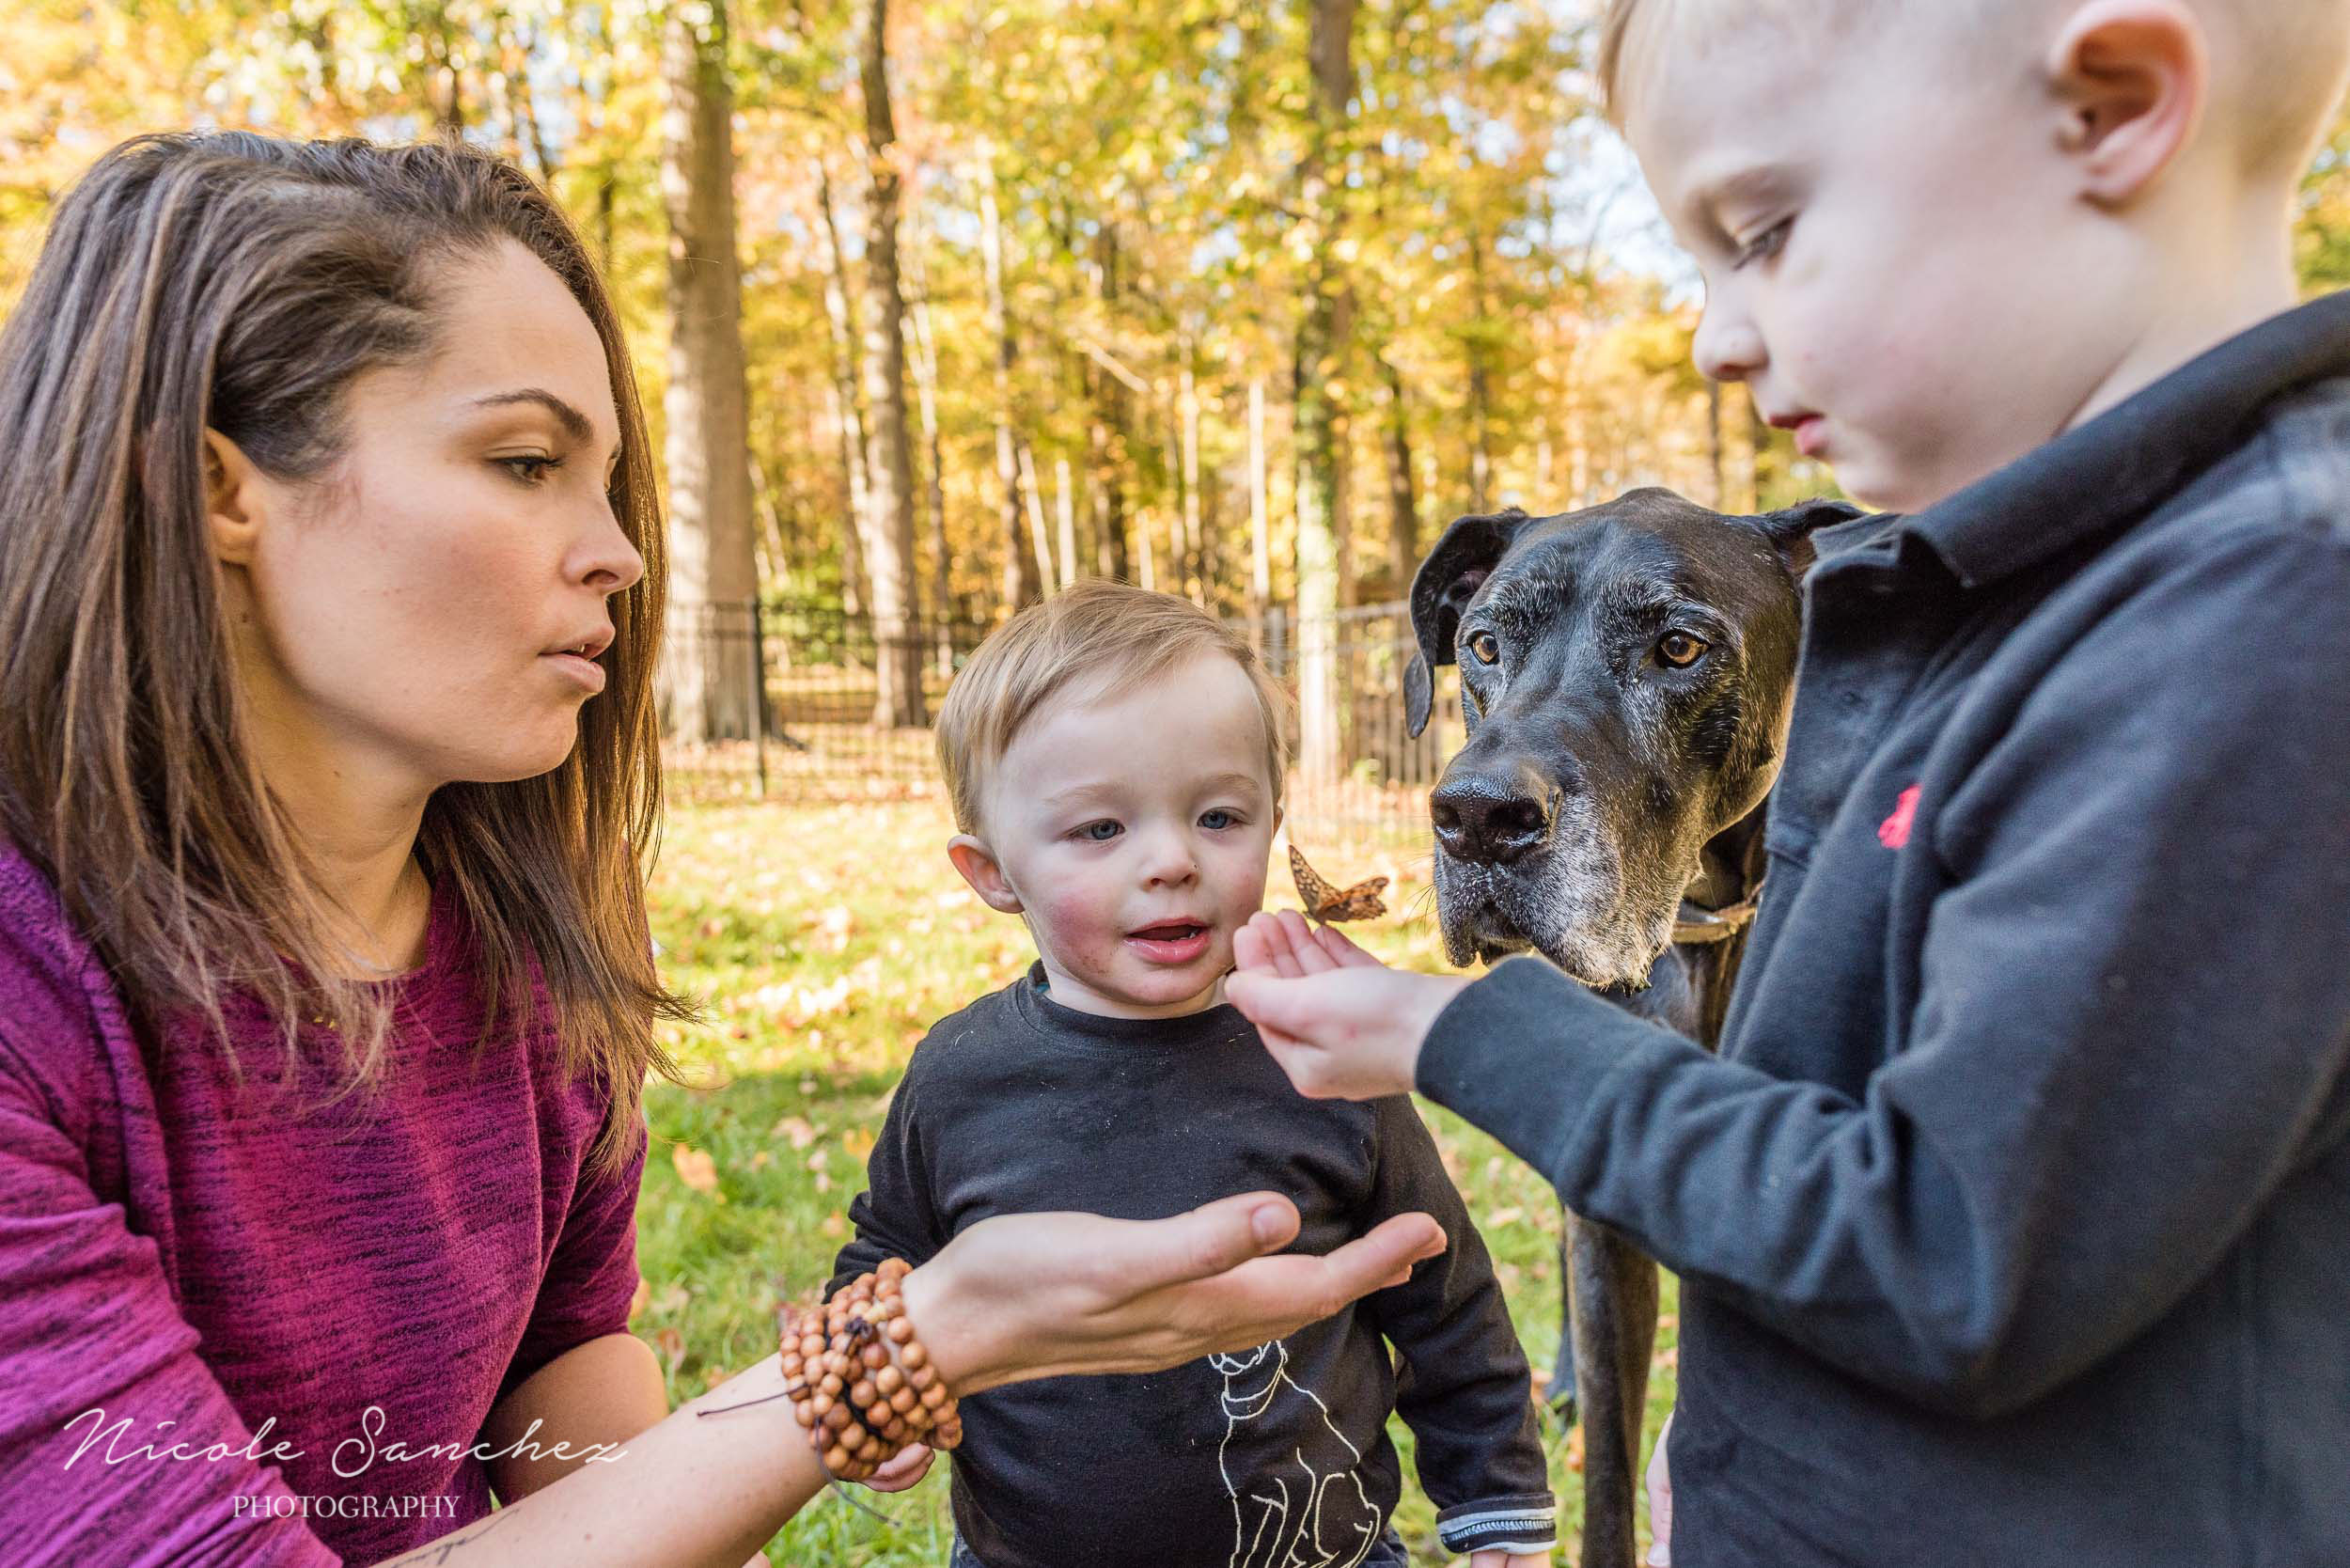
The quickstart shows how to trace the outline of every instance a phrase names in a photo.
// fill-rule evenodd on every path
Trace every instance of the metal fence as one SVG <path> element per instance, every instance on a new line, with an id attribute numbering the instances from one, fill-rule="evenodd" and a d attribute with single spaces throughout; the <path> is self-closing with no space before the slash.
<path id="1" fill-rule="evenodd" d="M 838 802 L 936 797 L 944 794 L 928 720 L 933 718 L 953 674 L 993 626 L 959 621 L 930 622 L 905 641 L 877 635 L 873 618 L 831 606 L 788 604 L 713 606 L 668 635 L 703 639 L 706 668 L 758 669 L 765 721 L 755 727 L 744 713 L 719 723 L 745 739 L 668 746 L 666 760 L 672 797 L 692 801 Z M 1426 792 L 1461 740 L 1458 697 L 1441 679 L 1435 713 L 1422 736 L 1407 735 L 1402 679 L 1415 648 L 1402 604 L 1388 604 L 1344 610 L 1317 628 L 1281 607 L 1234 626 L 1250 637 L 1272 673 L 1296 694 L 1301 648 L 1328 648 L 1333 669 L 1335 740 L 1321 758 L 1294 758 L 1286 808 L 1292 837 L 1310 852 L 1330 848 L 1418 853 L 1428 839 Z M 880 723 L 885 663 L 905 690 L 919 682 L 923 725 Z"/>

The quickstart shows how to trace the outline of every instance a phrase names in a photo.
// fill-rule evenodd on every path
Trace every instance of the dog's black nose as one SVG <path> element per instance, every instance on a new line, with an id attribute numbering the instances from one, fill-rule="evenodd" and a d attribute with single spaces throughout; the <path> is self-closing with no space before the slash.
<path id="1" fill-rule="evenodd" d="M 1474 773 L 1447 777 L 1430 796 L 1434 831 L 1447 853 L 1458 859 L 1481 864 L 1507 864 L 1546 841 L 1552 826 L 1551 790 L 1543 776 L 1530 765 L 1521 764 L 1496 773 Z"/>

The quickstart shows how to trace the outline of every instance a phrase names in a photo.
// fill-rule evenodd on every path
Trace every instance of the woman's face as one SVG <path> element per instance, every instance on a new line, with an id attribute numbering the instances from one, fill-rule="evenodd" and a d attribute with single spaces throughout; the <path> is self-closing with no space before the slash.
<path id="1" fill-rule="evenodd" d="M 347 389 L 344 451 L 318 479 L 289 485 L 268 479 L 227 448 L 225 479 L 215 477 L 212 526 L 237 651 L 265 769 L 395 799 L 419 798 L 445 782 L 513 780 L 553 770 L 573 746 L 580 709 L 603 688 L 612 631 L 605 601 L 638 581 L 644 563 L 618 524 L 606 493 L 620 439 L 604 353 L 592 322 L 552 270 L 510 242 L 485 255 L 450 262 L 439 281 L 438 343 L 419 361 L 363 373 Z"/>

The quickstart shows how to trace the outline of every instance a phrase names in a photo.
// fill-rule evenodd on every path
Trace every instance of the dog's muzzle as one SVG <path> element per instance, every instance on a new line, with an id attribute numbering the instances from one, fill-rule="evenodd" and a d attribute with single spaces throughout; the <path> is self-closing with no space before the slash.
<path id="1" fill-rule="evenodd" d="M 1670 938 L 1672 902 L 1666 890 L 1627 887 L 1624 853 L 1585 793 L 1560 789 L 1527 763 L 1502 775 L 1474 774 L 1444 781 L 1431 797 L 1437 841 L 1434 870 L 1440 923 L 1449 961 L 1460 966 L 1533 949 L 1588 985 L 1637 989 Z"/>

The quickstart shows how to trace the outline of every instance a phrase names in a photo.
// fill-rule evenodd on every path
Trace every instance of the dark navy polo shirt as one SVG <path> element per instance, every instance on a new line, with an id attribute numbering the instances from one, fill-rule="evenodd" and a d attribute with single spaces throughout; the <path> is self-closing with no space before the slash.
<path id="1" fill-rule="evenodd" d="M 1570 1208 L 1624 1231 L 1683 1277 L 1679 1417 L 1670 1435 L 1678 1565 L 2052 1564 L 2074 1568 L 2350 1565 L 2350 293 L 2306 305 L 2226 343 L 2013 465 L 1912 518 L 1867 517 L 1820 531 L 1785 767 L 1768 805 L 1766 886 L 1717 1058 L 1584 990 L 1538 958 L 1509 959 L 1449 1005 L 1422 1052 L 1420 1089 L 1489 1129 L 1550 1177 Z"/>

